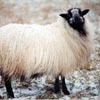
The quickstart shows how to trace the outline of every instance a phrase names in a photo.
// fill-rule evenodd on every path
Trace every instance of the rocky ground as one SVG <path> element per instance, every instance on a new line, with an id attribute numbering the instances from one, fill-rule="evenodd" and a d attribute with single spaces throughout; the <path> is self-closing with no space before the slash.
<path id="1" fill-rule="evenodd" d="M 0 0 L 0 26 L 10 23 L 35 23 L 44 24 L 51 23 L 56 20 L 56 16 L 61 12 L 64 11 L 62 12 L 66 11 L 67 8 L 73 7 L 90 8 L 90 12 L 88 15 L 89 18 L 93 24 L 95 29 L 95 42 L 94 40 L 95 46 L 95 50 L 91 56 L 91 58 L 90 62 L 85 66 L 89 69 L 85 70 L 77 70 L 73 73 L 74 74 L 67 79 L 66 80 L 66 85 L 67 85 L 69 90 L 71 93 L 71 95 L 69 96 L 64 95 L 63 93 L 55 94 L 49 89 L 53 88 L 53 82 L 50 82 L 46 81 L 46 76 L 40 77 L 42 78 L 33 79 L 27 82 L 21 82 L 18 80 L 16 80 L 12 82 L 14 91 L 16 97 L 15 100 L 33 100 L 34 98 L 41 99 L 48 99 L 75 100 L 79 99 L 80 100 L 100 100 L 99 98 L 100 90 L 100 0 L 55 0 L 10 0 Z M 6 92 L 3 81 L 0 78 L 0 98 L 6 98 Z"/>

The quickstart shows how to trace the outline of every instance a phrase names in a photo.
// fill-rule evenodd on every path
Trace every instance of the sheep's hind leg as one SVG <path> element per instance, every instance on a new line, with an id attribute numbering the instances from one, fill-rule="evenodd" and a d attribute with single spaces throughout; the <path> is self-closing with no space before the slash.
<path id="1" fill-rule="evenodd" d="M 54 89 L 55 93 L 59 93 L 60 91 L 60 85 L 59 80 L 59 76 L 57 76 L 56 80 L 55 78 Z"/>
<path id="2" fill-rule="evenodd" d="M 70 93 L 67 88 L 66 85 L 65 81 L 65 77 L 63 76 L 61 76 L 62 84 L 62 92 L 67 95 L 70 95 Z"/>
<path id="3" fill-rule="evenodd" d="M 4 79 L 5 83 L 6 91 L 7 89 L 7 94 L 8 98 L 14 98 L 14 95 L 11 84 L 11 79 L 8 79 L 6 76 Z"/>

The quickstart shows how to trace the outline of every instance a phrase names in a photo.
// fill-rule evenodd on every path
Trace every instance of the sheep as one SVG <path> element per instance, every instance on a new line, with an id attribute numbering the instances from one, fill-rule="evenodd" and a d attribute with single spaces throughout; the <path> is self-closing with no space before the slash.
<path id="1" fill-rule="evenodd" d="M 54 78 L 55 78 L 55 82 L 54 87 L 55 87 L 55 91 L 57 94 L 60 90 L 59 83 L 59 76 L 62 76 L 62 89 L 65 94 L 69 94 L 69 93 L 65 84 L 65 77 L 71 74 L 75 69 L 79 67 L 80 68 L 83 62 L 87 61 L 90 55 L 92 50 L 93 38 L 93 33 L 92 27 L 89 21 L 83 16 L 88 13 L 89 9 L 86 9 L 82 11 L 80 8 L 71 8 L 65 14 L 61 14 L 58 17 L 57 21 L 51 24 L 46 25 L 30 24 L 9 24 L 1 27 L 0 30 L 0 73 L 3 78 L 4 78 L 6 89 L 8 94 L 8 98 L 14 98 L 14 95 L 12 90 L 10 78 L 15 77 L 21 78 L 22 76 L 29 77 L 30 77 L 35 74 L 39 73 L 43 73 Z"/>
<path id="2" fill-rule="evenodd" d="M 95 30 L 91 23 L 90 23 L 88 19 L 84 18 L 84 14 L 85 16 L 89 11 L 89 9 L 87 9 L 83 11 L 82 12 L 80 8 L 72 8 L 68 10 L 66 14 L 62 14 L 59 16 L 62 16 L 66 21 L 67 19 L 68 24 L 75 30 L 78 31 L 79 35 L 82 36 L 82 35 L 85 36 L 89 33 L 91 35 L 87 37 L 91 38 L 89 39 L 90 43 L 90 45 L 93 47 L 89 47 L 91 48 L 89 52 L 90 52 L 88 56 L 87 56 L 88 58 L 92 50 L 93 51 L 94 50 L 93 45 L 94 33 L 95 33 L 94 30 Z M 65 80 L 65 76 L 61 76 L 62 84 L 62 92 L 67 95 L 71 94 L 70 93 L 67 88 L 66 85 Z M 54 86 L 55 88 L 55 93 L 61 92 L 60 91 L 59 77 L 60 76 L 56 77 Z M 83 70 L 82 66 L 82 62 L 80 66 Z M 76 23 L 75 21 L 76 19 Z M 81 22 L 82 21 L 84 22 Z M 86 25 L 88 26 L 85 26 Z M 84 64 L 84 61 L 83 62 Z"/>

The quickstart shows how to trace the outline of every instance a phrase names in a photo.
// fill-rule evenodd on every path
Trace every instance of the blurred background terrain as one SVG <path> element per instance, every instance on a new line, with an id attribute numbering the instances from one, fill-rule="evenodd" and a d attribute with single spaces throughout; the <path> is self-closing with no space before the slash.
<path id="1" fill-rule="evenodd" d="M 85 70 L 80 70 L 75 71 L 72 76 L 67 79 L 66 78 L 66 83 L 69 88 L 71 95 L 70 96 L 66 96 L 62 94 L 63 93 L 57 95 L 51 92 L 49 88 L 50 86 L 52 89 L 53 85 L 54 84 L 49 84 L 49 83 L 45 81 L 45 76 L 41 78 L 37 79 L 30 80 L 27 86 L 27 81 L 26 83 L 22 83 L 18 81 L 20 80 L 13 81 L 13 85 L 14 91 L 16 98 L 22 99 L 22 98 L 26 100 L 28 99 L 39 98 L 39 99 L 46 98 L 44 99 L 48 98 L 53 99 L 53 98 L 58 99 L 56 98 L 65 99 L 72 100 L 72 99 L 91 100 L 100 100 L 99 97 L 100 92 L 99 88 L 100 76 L 100 0 L 0 0 L 0 26 L 2 26 L 11 23 L 16 23 L 35 24 L 33 23 L 46 24 L 52 23 L 56 20 L 57 16 L 58 15 L 63 12 L 66 12 L 68 8 L 75 7 L 81 7 L 82 9 L 87 8 L 91 9 L 90 10 L 90 11 L 87 17 L 88 17 L 93 24 L 95 29 L 95 38 L 94 42 L 95 50 L 92 55 L 89 64 L 86 65 L 87 69 L 89 66 L 89 69 Z M 6 97 L 6 92 L 3 81 L 1 79 L 0 84 L 0 98 L 2 98 Z M 26 97 L 28 98 L 23 98 Z"/>

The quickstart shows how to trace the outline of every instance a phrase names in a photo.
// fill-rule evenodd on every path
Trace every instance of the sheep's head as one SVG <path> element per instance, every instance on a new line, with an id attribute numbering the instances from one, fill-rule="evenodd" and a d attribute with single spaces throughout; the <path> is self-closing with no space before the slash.
<path id="1" fill-rule="evenodd" d="M 89 9 L 86 9 L 82 11 L 80 8 L 72 8 L 68 10 L 67 13 L 63 14 L 60 14 L 60 16 L 64 18 L 66 20 L 67 20 L 69 25 L 73 28 L 79 31 L 82 29 L 85 22 L 84 15 L 86 15 L 88 13 Z"/>

